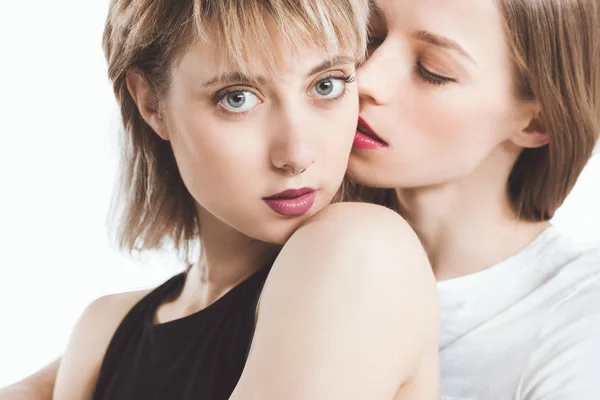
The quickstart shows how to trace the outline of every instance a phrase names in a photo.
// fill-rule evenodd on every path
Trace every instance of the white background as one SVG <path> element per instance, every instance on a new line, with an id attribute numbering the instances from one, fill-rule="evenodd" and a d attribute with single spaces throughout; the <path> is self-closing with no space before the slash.
<path id="1" fill-rule="evenodd" d="M 138 260 L 119 254 L 111 247 L 106 228 L 106 219 L 116 167 L 116 109 L 101 47 L 101 38 L 108 2 L 79 0 L 0 0 L 0 288 L 0 387 L 26 376 L 61 354 L 67 343 L 70 332 L 79 315 L 87 304 L 102 294 L 146 287 L 159 283 L 179 270 L 181 266 L 174 256 L 154 254 Z M 600 157 L 594 157 L 573 192 L 553 222 L 583 241 L 600 239 Z"/>

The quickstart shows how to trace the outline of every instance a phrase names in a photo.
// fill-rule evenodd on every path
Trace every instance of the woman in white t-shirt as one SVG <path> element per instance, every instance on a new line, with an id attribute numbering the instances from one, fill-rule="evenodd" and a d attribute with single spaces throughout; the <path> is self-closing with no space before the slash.
<path id="1" fill-rule="evenodd" d="M 592 152 L 600 131 L 600 3 L 596 0 L 546 1 L 500 0 L 377 0 L 372 14 L 370 57 L 357 74 L 361 99 L 361 117 L 348 172 L 359 183 L 389 190 L 359 190 L 364 200 L 382 203 L 399 210 L 417 232 L 429 256 L 437 278 L 442 307 L 442 326 L 439 343 L 443 399 L 599 399 L 600 391 L 600 248 L 578 248 L 548 223 L 572 188 Z"/>

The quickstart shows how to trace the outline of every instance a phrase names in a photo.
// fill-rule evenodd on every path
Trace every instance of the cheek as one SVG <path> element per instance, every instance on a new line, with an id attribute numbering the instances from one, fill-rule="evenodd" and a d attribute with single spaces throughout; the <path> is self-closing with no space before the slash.
<path id="1" fill-rule="evenodd" d="M 233 195 L 245 187 L 250 175 L 264 164 L 263 145 L 258 137 L 245 129 L 241 129 L 241 125 L 213 121 L 209 118 L 200 117 L 199 120 L 182 123 L 175 127 L 177 134 L 173 139 L 171 143 L 183 181 L 190 192 L 197 202 L 204 206 L 216 202 L 223 202 L 223 199 L 232 199 Z"/>
<path id="2" fill-rule="evenodd" d="M 465 149 L 474 148 L 473 144 L 480 142 L 485 135 L 481 130 L 479 124 L 479 117 L 476 109 L 467 106 L 463 100 L 456 103 L 448 102 L 438 102 L 430 101 L 426 111 L 418 119 L 417 130 L 427 141 L 434 153 L 434 159 L 442 160 L 448 158 L 455 158 L 462 153 L 463 158 Z"/>
<path id="3" fill-rule="evenodd" d="M 499 133 L 498 127 L 506 122 L 502 108 L 497 99 L 475 91 L 455 90 L 451 89 L 445 92 L 439 92 L 423 100 L 423 112 L 418 112 L 416 128 L 419 135 L 425 140 L 430 152 L 430 158 L 444 164 L 450 170 L 454 165 L 458 169 L 468 169 L 472 167 L 488 155 L 490 151 L 504 139 Z"/>
<path id="4" fill-rule="evenodd" d="M 391 147 L 369 158 L 355 158 L 351 164 L 351 174 L 364 183 L 382 187 L 407 187 L 437 184 L 455 179 L 472 173 L 503 139 L 497 127 L 505 123 L 496 99 L 463 90 L 418 87 L 405 91 L 395 104 L 380 108 L 377 114 L 373 113 L 370 118 L 377 122 L 382 132 L 389 135 Z"/>
<path id="5" fill-rule="evenodd" d="M 323 165 L 323 170 L 319 171 L 322 176 L 332 175 L 337 179 L 340 174 L 344 175 L 355 134 L 358 118 L 358 104 L 350 103 L 348 107 L 341 108 L 334 113 L 329 113 L 322 118 L 314 119 L 311 130 L 316 133 L 315 149 L 317 165 Z"/>
<path id="6" fill-rule="evenodd" d="M 343 155 L 347 157 L 346 150 L 349 152 L 355 135 L 358 122 L 359 112 L 359 105 L 358 96 L 352 94 L 350 99 L 341 106 L 336 113 L 333 113 L 325 119 L 328 126 L 327 130 L 330 135 L 334 136 L 340 145 L 340 148 L 344 149 Z"/>

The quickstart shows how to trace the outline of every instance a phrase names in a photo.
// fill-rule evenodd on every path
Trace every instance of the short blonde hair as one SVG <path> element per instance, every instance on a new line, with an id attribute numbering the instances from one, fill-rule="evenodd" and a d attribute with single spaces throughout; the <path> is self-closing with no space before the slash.
<path id="1" fill-rule="evenodd" d="M 122 160 L 120 186 L 115 193 L 115 211 L 119 219 L 117 239 L 120 247 L 129 251 L 160 248 L 169 242 L 186 255 L 193 240 L 198 238 L 199 224 L 194 200 L 185 187 L 179 174 L 170 144 L 160 138 L 142 118 L 127 88 L 126 77 L 132 67 L 137 68 L 146 78 L 155 95 L 159 98 L 167 93 L 170 85 L 170 71 L 177 59 L 199 41 L 210 41 L 219 49 L 222 65 L 244 72 L 250 61 L 259 60 L 267 66 L 276 66 L 281 45 L 293 51 L 300 48 L 299 44 L 309 44 L 322 48 L 324 52 L 353 51 L 359 63 L 365 53 L 368 0 L 177 0 L 170 1 L 148 0 L 111 0 L 103 38 L 103 45 L 108 65 L 108 72 L 120 110 L 123 128 Z"/>

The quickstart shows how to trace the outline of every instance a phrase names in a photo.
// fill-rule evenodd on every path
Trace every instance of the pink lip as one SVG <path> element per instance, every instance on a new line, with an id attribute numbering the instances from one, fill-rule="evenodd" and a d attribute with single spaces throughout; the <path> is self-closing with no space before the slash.
<path id="1" fill-rule="evenodd" d="M 316 191 L 311 188 L 303 188 L 299 189 L 290 189 L 268 197 L 263 198 L 266 204 L 274 211 L 282 215 L 289 216 L 297 216 L 308 212 L 314 203 L 316 196 Z"/>
<path id="2" fill-rule="evenodd" d="M 386 142 L 378 136 L 362 118 L 359 118 L 358 125 L 353 144 L 353 148 L 364 149 L 376 149 L 386 147 L 388 146 Z"/>

